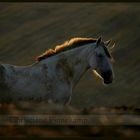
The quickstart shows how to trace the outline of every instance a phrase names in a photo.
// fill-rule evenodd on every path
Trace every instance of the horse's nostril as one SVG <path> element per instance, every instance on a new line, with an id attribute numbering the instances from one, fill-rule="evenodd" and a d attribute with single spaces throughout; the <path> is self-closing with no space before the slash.
<path id="1" fill-rule="evenodd" d="M 112 70 L 111 72 L 110 70 L 106 72 L 108 75 L 112 75 Z"/>
<path id="2" fill-rule="evenodd" d="M 101 75 L 106 78 L 111 76 L 113 74 L 110 72 L 102 72 Z"/>

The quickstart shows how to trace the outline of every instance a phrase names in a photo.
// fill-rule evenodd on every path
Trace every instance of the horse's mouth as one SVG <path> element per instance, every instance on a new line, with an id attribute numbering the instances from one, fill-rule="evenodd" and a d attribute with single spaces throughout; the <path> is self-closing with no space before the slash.
<path id="1" fill-rule="evenodd" d="M 104 77 L 104 84 L 109 84 L 113 82 L 113 77 L 111 75 L 110 77 L 105 79 Z"/>
<path id="2" fill-rule="evenodd" d="M 109 84 L 113 82 L 113 75 L 111 71 L 106 71 L 108 72 L 102 73 L 101 74 L 104 81 L 104 84 Z"/>
<path id="3" fill-rule="evenodd" d="M 112 80 L 104 80 L 104 84 L 108 84 L 112 83 Z"/>

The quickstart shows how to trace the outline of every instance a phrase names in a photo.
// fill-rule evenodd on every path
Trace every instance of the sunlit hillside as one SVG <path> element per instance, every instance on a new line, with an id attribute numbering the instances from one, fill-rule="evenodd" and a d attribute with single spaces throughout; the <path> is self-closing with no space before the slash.
<path id="1" fill-rule="evenodd" d="M 140 79 L 140 64 L 139 66 L 140 58 L 140 28 L 140 15 L 139 17 L 140 9 L 140 3 L 97 3 L 50 3 L 8 3 L 0 3 L 0 59 L 1 63 L 7 63 L 15 65 L 27 65 L 33 63 L 35 60 L 35 58 L 47 49 L 55 46 L 62 43 L 67 40 L 73 37 L 97 37 L 102 36 L 104 40 L 112 39 L 112 45 L 114 41 L 117 44 L 112 53 L 116 62 L 114 64 L 115 78 L 114 82 L 108 86 L 104 86 L 101 80 L 97 78 L 93 75 L 92 71 L 88 71 L 83 77 L 77 86 L 73 93 L 71 105 L 76 107 L 95 106 L 119 106 L 123 105 L 134 106 L 139 106 L 140 100 L 140 85 L 139 87 Z"/>

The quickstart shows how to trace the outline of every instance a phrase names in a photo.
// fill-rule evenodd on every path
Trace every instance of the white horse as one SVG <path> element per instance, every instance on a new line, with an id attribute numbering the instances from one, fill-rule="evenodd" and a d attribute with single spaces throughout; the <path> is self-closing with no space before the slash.
<path id="1" fill-rule="evenodd" d="M 73 38 L 66 42 L 61 45 L 56 46 L 54 49 L 50 49 L 48 50 L 37 58 L 37 62 L 31 65 L 27 66 L 15 66 L 7 64 L 0 64 L 0 102 L 5 102 L 28 101 L 45 101 L 49 102 L 50 101 L 56 103 L 65 104 L 70 102 L 71 96 L 74 88 L 80 79 L 83 74 L 90 68 L 98 73 L 103 80 L 106 85 L 112 82 L 114 77 L 111 61 L 112 58 L 107 48 L 110 41 L 103 42 L 100 37 L 99 39 L 89 38 Z"/>

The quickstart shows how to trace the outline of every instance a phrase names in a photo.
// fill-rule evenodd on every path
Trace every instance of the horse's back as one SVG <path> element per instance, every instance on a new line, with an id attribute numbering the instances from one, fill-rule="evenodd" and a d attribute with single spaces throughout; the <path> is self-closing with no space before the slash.
<path id="1" fill-rule="evenodd" d="M 35 99 L 37 98 L 44 97 L 47 92 L 46 88 L 46 84 L 43 79 L 44 78 L 39 67 L 30 66 L 24 67 L 26 66 L 15 66 L 7 64 L 3 64 L 1 65 L 0 66 L 0 103 L 1 101 L 14 100 L 12 101 L 21 100 Z"/>

